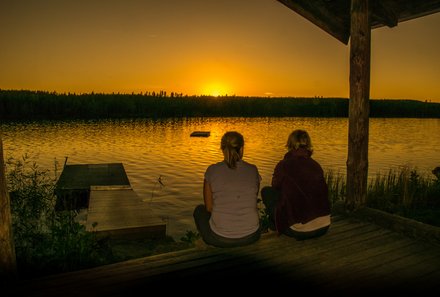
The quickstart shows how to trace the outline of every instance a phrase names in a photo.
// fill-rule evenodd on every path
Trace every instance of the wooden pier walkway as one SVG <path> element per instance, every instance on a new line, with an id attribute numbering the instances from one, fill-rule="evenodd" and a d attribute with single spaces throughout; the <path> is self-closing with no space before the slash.
<path id="1" fill-rule="evenodd" d="M 156 215 L 148 204 L 142 200 L 130 186 L 91 186 L 89 203 L 86 224 L 86 230 L 96 232 L 97 236 L 131 240 L 150 238 L 158 238 L 166 236 L 166 222 Z"/>
<path id="2" fill-rule="evenodd" d="M 300 241 L 270 232 L 263 235 L 260 241 L 251 246 L 227 249 L 214 248 L 203 245 L 196 248 L 136 259 L 100 267 L 26 281 L 15 284 L 9 292 L 11 296 L 122 296 L 160 294 L 175 292 L 187 292 L 192 295 L 216 294 L 223 292 L 235 297 L 236 292 L 251 292 L 255 290 L 273 295 L 284 292 L 290 295 L 306 294 L 332 296 L 382 296 L 423 296 L 440 288 L 440 246 L 437 241 L 432 242 L 409 237 L 397 232 L 367 221 L 345 216 L 335 216 L 328 234 L 320 238 L 304 241 Z"/>
<path id="3" fill-rule="evenodd" d="M 166 222 L 156 215 L 148 204 L 142 200 L 132 188 L 124 167 L 123 163 L 105 163 L 101 164 L 81 164 L 65 165 L 62 173 L 56 185 L 57 209 L 78 209 L 82 214 L 78 221 L 85 224 L 87 231 L 93 231 L 99 236 L 107 236 L 120 239 L 136 239 L 166 237 Z"/>

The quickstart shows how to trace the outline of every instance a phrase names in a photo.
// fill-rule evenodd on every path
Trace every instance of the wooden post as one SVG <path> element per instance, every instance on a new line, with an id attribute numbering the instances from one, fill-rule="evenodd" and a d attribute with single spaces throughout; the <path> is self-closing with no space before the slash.
<path id="1" fill-rule="evenodd" d="M 15 250 L 12 233 L 10 203 L 8 192 L 6 188 L 5 168 L 3 154 L 3 147 L 1 133 L 0 134 L 0 272 L 1 284 L 5 281 L 14 279 L 16 276 L 16 263 Z"/>
<path id="2" fill-rule="evenodd" d="M 350 211 L 356 210 L 365 203 L 367 192 L 368 166 L 368 149 L 369 127 L 369 104 L 370 70 L 371 32 L 368 0 L 351 0 L 351 9 L 350 74 L 349 126 L 348 139 L 347 180 L 347 186 L 346 209 Z"/>

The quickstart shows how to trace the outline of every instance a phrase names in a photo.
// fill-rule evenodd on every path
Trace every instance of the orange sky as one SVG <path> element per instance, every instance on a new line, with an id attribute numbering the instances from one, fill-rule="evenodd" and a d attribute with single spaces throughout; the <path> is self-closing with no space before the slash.
<path id="1" fill-rule="evenodd" d="M 0 0 L 0 89 L 23 89 L 81 93 L 85 92 L 124 93 L 165 90 L 169 93 L 256 96 L 302 96 L 349 97 L 349 48 L 275 0 L 37 0 Z M 372 39 L 371 98 L 399 98 L 440 101 L 440 13 L 402 23 L 391 29 L 386 27 L 373 30 Z"/>

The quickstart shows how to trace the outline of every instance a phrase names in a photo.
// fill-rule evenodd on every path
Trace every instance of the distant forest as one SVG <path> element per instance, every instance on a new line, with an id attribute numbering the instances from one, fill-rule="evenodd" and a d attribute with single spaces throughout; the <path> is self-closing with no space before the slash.
<path id="1" fill-rule="evenodd" d="M 167 96 L 167 92 L 135 94 L 101 94 L 97 93 L 81 94 L 18 90 L 0 90 L 0 119 L 4 121 L 13 120 L 54 120 L 77 119 L 128 118 L 159 118 L 182 117 L 347 117 L 349 100 L 345 98 L 324 98 L 320 97 L 312 98 L 286 97 L 277 98 L 232 96 L 213 97 L 209 96 L 190 96 L 172 93 Z M 370 100 L 370 117 L 401 117 L 424 118 L 440 118 L 440 103 L 425 102 L 414 100 Z"/>

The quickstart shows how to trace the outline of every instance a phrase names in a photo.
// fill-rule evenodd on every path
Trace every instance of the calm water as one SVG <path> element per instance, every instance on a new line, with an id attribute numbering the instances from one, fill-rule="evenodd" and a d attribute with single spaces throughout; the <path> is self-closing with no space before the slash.
<path id="1" fill-rule="evenodd" d="M 188 230 L 195 230 L 192 218 L 192 211 L 195 205 L 202 202 L 203 173 L 209 164 L 220 161 L 222 157 L 219 147 L 221 137 L 227 130 L 237 130 L 245 136 L 245 160 L 258 166 L 262 179 L 262 186 L 269 185 L 274 166 L 285 153 L 285 143 L 288 135 L 292 130 L 300 128 L 309 131 L 314 147 L 314 157 L 325 169 L 346 174 L 348 120 L 344 118 L 205 118 L 201 119 L 183 119 L 156 121 L 151 120 L 79 121 L 49 123 L 7 124 L 2 125 L 5 158 L 11 157 L 20 158 L 27 153 L 42 169 L 49 169 L 55 176 L 55 162 L 61 168 L 66 156 L 69 164 L 94 163 L 123 163 L 133 188 L 146 203 L 150 203 L 155 213 L 167 220 L 168 234 L 178 239 Z M 440 119 L 370 119 L 369 170 L 370 177 L 407 164 L 423 173 L 428 173 L 436 166 L 440 166 Z M 190 133 L 195 130 L 211 131 L 211 136 L 207 138 L 189 137 Z M 156 180 L 160 177 L 165 186 L 161 186 Z"/>

